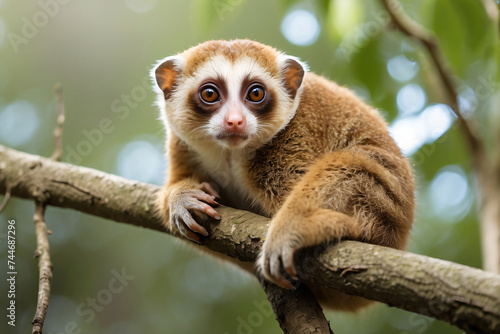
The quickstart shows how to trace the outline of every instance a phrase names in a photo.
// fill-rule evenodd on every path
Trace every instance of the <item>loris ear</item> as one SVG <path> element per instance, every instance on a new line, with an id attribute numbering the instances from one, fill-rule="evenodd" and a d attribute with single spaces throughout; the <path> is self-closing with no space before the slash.
<path id="1" fill-rule="evenodd" d="M 298 91 L 302 84 L 304 75 L 307 69 L 307 65 L 306 65 L 296 58 L 288 56 L 284 56 L 281 60 L 282 64 L 281 63 L 282 73 L 286 89 L 290 97 L 293 99 L 295 98 Z"/>
<path id="2" fill-rule="evenodd" d="M 180 60 L 178 56 L 172 56 L 165 59 L 161 61 L 154 70 L 152 74 L 153 77 L 160 89 L 163 91 L 165 100 L 169 98 L 175 86 L 181 72 L 179 62 Z"/>

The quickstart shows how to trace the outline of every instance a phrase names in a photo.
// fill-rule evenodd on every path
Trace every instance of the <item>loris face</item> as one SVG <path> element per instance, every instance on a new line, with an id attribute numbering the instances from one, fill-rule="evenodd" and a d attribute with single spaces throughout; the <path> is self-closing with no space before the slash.
<path id="1" fill-rule="evenodd" d="M 159 101 L 165 121 L 177 136 L 192 146 L 200 148 L 214 144 L 226 149 L 258 148 L 270 140 L 276 134 L 285 127 L 294 115 L 300 98 L 300 89 L 304 73 L 304 65 L 294 58 L 282 54 L 270 47 L 246 40 L 213 41 L 198 45 L 178 55 L 164 59 L 154 71 L 154 78 L 162 92 Z"/>

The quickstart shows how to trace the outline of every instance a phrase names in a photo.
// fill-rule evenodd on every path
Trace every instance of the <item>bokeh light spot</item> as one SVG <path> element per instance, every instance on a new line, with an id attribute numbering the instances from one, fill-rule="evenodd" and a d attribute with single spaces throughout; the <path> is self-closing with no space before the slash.
<path id="1" fill-rule="evenodd" d="M 0 111 L 0 139 L 9 145 L 16 147 L 27 143 L 35 134 L 40 124 L 40 121 L 35 107 L 31 103 L 21 100 L 12 103 L 6 107 L 3 111 Z"/>
<path id="2" fill-rule="evenodd" d="M 390 59 L 387 63 L 387 68 L 388 72 L 391 76 L 391 77 L 400 82 L 404 82 L 412 79 L 419 71 L 419 67 L 417 63 L 409 60 L 403 55 L 399 55 Z"/>
<path id="3" fill-rule="evenodd" d="M 409 117 L 401 118 L 394 121 L 389 128 L 390 133 L 393 138 L 403 153 L 405 155 L 409 156 L 416 152 L 425 142 L 425 136 L 422 130 L 421 122 L 418 116 L 411 116 Z"/>
<path id="4" fill-rule="evenodd" d="M 449 130 L 454 121 L 454 117 L 450 108 L 444 104 L 434 104 L 425 108 L 420 114 L 407 115 L 399 117 L 393 122 L 389 128 L 391 135 L 394 139 L 402 151 L 404 155 L 412 155 L 425 144 L 429 144 L 434 142 Z"/>
<path id="5" fill-rule="evenodd" d="M 426 95 L 423 89 L 419 85 L 411 83 L 406 85 L 400 89 L 397 95 L 397 104 L 399 111 L 401 115 L 406 115 L 414 113 L 420 111 L 424 106 L 426 102 Z"/>
<path id="6" fill-rule="evenodd" d="M 466 114 L 470 114 L 474 113 L 478 103 L 478 99 L 474 91 L 470 86 L 464 85 L 460 88 L 460 94 L 459 92 L 458 99 L 459 107 L 462 112 Z"/>
<path id="7" fill-rule="evenodd" d="M 314 14 L 306 10 L 301 9 L 297 9 L 289 12 L 282 21 L 281 30 L 286 39 L 293 44 L 301 46 L 308 46 L 314 43 L 320 35 L 320 26 L 317 19 Z"/>
<path id="8" fill-rule="evenodd" d="M 163 180 L 163 174 L 164 164 L 163 155 L 160 149 L 156 147 L 148 141 L 140 140 L 130 142 L 123 147 L 118 156 L 117 163 L 117 174 L 126 178 L 148 183 L 162 184 Z"/>
<path id="9" fill-rule="evenodd" d="M 444 104 L 434 104 L 424 109 L 420 116 L 423 123 L 423 128 L 426 132 L 426 143 L 434 142 L 436 140 L 449 130 L 454 120 L 454 116 L 450 107 Z"/>
<path id="10" fill-rule="evenodd" d="M 470 210 L 472 203 L 472 196 L 466 174 L 460 166 L 456 165 L 451 165 L 444 167 L 439 171 L 431 182 L 429 189 L 429 195 L 432 206 L 437 216 L 438 216 L 443 220 L 451 223 L 460 221 Z"/>

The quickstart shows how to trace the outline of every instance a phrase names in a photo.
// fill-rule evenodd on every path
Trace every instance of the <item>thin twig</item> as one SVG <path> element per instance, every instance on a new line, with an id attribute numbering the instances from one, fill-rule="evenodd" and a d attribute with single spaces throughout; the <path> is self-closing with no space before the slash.
<path id="1" fill-rule="evenodd" d="M 11 186 L 9 186 L 7 190 L 1 203 L 0 204 L 0 212 L 2 212 L 11 196 Z"/>
<path id="2" fill-rule="evenodd" d="M 55 144 L 55 148 L 51 158 L 56 161 L 60 161 L 62 154 L 62 137 L 63 127 L 65 119 L 64 109 L 64 105 L 62 93 L 62 88 L 60 84 L 57 84 L 54 89 L 56 95 L 57 103 L 57 125 L 54 131 Z"/>
<path id="3" fill-rule="evenodd" d="M 475 155 L 478 151 L 483 152 L 483 145 L 471 120 L 466 120 L 461 113 L 458 100 L 458 93 L 455 87 L 452 73 L 444 57 L 437 41 L 435 37 L 412 20 L 403 12 L 401 4 L 396 0 L 381 0 L 382 4 L 388 12 L 394 25 L 402 32 L 408 36 L 417 40 L 427 49 L 443 83 L 449 102 L 450 107 L 457 117 L 467 141 L 467 143 L 472 154 Z"/>
<path id="4" fill-rule="evenodd" d="M 52 278 L 52 264 L 50 260 L 48 234 L 49 234 L 44 217 L 46 203 L 35 200 L 36 206 L 34 220 L 37 239 L 37 248 L 34 255 L 39 259 L 39 285 L 37 307 L 35 315 L 32 322 L 33 326 L 32 334 L 41 334 L 48 307 L 50 292 L 50 282 Z M 61 85 L 57 84 L 54 88 L 57 102 L 57 124 L 54 131 L 55 145 L 54 151 L 50 160 L 60 161 L 62 154 L 62 135 L 65 118 L 64 111 L 64 105 Z"/>
<path id="5" fill-rule="evenodd" d="M 24 178 L 27 174 L 23 174 L 25 175 L 22 175 L 16 180 L 11 184 L 8 184 L 8 185 L 5 192 L 4 198 L 0 204 L 0 213 L 4 209 L 9 200 L 11 196 L 11 192 L 12 188 L 16 187 Z"/>
<path id="6" fill-rule="evenodd" d="M 44 217 L 45 209 L 45 203 L 36 201 L 35 215 L 34 216 L 35 229 L 37 240 L 37 248 L 34 255 L 39 259 L 39 268 L 40 272 L 39 277 L 39 283 L 37 307 L 35 315 L 32 322 L 33 326 L 32 334 L 41 334 L 47 311 L 50 293 L 50 282 L 52 278 L 52 264 L 50 258 L 48 237 L 47 236 L 48 232 Z"/>

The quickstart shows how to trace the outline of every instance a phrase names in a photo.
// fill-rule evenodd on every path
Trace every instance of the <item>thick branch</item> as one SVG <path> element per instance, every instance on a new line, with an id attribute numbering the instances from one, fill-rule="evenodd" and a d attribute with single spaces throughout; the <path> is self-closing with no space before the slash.
<path id="1" fill-rule="evenodd" d="M 384 302 L 390 305 L 426 315 L 449 322 L 471 333 L 499 333 L 500 327 L 500 276 L 453 263 L 373 245 L 356 242 L 344 242 L 324 249 L 317 248 L 298 254 L 299 277 L 310 283 L 333 288 L 355 295 Z M 53 161 L 0 146 L 0 188 L 2 192 L 21 175 L 30 175 L 11 188 L 12 195 L 17 197 L 43 199 L 50 205 L 75 209 L 94 215 L 137 226 L 163 231 L 160 221 L 153 215 L 153 199 L 159 187 L 128 180 L 94 170 Z M 267 230 L 269 220 L 251 213 L 220 206 L 219 211 L 222 217 L 220 222 L 212 221 L 205 225 L 211 236 L 204 243 L 205 247 L 245 261 L 255 261 Z"/>
<path id="2" fill-rule="evenodd" d="M 323 250 L 319 247 L 301 253 L 297 261 L 300 265 L 299 278 L 307 282 L 340 290 L 349 294 L 360 295 L 368 299 L 380 301 L 392 306 L 429 316 L 453 324 L 469 333 L 498 333 L 500 329 L 500 276 L 480 270 L 446 261 L 383 247 L 350 241 L 346 241 L 334 247 L 329 247 Z"/>

